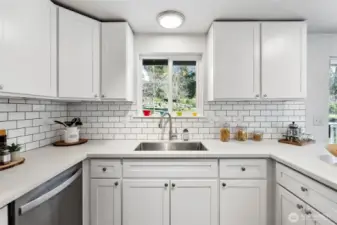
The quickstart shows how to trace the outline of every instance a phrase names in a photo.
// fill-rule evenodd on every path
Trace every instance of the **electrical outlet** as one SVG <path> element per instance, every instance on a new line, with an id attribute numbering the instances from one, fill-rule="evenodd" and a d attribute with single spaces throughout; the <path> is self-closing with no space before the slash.
<path id="1" fill-rule="evenodd" d="M 323 122 L 323 118 L 320 116 L 314 116 L 313 121 L 313 125 L 316 126 L 323 126 L 324 125 Z"/>

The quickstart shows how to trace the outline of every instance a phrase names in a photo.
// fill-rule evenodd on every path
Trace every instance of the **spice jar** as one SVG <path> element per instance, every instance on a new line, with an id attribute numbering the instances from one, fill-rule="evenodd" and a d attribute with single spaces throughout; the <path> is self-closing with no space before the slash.
<path id="1" fill-rule="evenodd" d="M 237 141 L 246 141 L 248 138 L 247 128 L 243 126 L 237 126 L 236 129 L 235 136 Z"/>
<path id="2" fill-rule="evenodd" d="M 1 149 L 0 152 L 0 165 L 5 165 L 11 162 L 11 155 L 9 151 L 10 150 Z"/>
<path id="3" fill-rule="evenodd" d="M 6 130 L 0 130 L 0 150 L 2 149 L 6 149 L 7 145 L 7 139 Z"/>
<path id="4" fill-rule="evenodd" d="M 261 131 L 255 131 L 253 134 L 253 140 L 256 141 L 262 141 L 263 139 L 263 132 Z"/>
<path id="5" fill-rule="evenodd" d="M 222 128 L 220 130 L 220 140 L 223 142 L 228 142 L 230 139 L 230 125 L 228 124 L 224 124 Z"/>

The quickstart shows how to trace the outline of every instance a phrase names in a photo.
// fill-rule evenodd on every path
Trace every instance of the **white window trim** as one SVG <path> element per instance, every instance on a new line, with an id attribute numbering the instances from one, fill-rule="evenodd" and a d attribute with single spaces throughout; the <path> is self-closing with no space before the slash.
<path id="1" fill-rule="evenodd" d="M 204 77 L 204 70 L 202 58 L 202 54 L 140 54 L 139 56 L 137 74 L 137 117 L 148 118 L 155 118 L 161 116 L 144 116 L 142 110 L 142 99 L 143 95 L 142 90 L 142 63 L 143 59 L 167 59 L 169 63 L 168 65 L 169 77 L 169 94 L 168 98 L 169 102 L 169 112 L 174 118 L 177 115 L 172 115 L 172 99 L 171 101 L 172 95 L 172 73 L 173 61 L 185 60 L 186 61 L 192 61 L 190 60 L 196 61 L 196 102 L 198 117 L 203 117 L 203 113 L 204 113 L 203 109 L 204 101 L 203 103 L 204 93 L 203 91 L 204 87 L 203 83 Z M 176 118 L 193 118 L 193 116 L 189 114 L 185 114 L 185 116 L 183 112 L 183 115 Z"/>

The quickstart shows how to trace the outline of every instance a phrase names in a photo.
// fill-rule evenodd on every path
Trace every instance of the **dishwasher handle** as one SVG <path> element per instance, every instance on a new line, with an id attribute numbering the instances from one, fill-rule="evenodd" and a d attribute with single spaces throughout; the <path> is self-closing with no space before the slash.
<path id="1" fill-rule="evenodd" d="M 67 180 L 63 182 L 63 183 L 52 190 L 44 194 L 30 202 L 19 207 L 19 214 L 22 215 L 27 212 L 42 204 L 58 194 L 74 182 L 78 177 L 82 175 L 82 169 L 79 169 L 74 175 Z"/>

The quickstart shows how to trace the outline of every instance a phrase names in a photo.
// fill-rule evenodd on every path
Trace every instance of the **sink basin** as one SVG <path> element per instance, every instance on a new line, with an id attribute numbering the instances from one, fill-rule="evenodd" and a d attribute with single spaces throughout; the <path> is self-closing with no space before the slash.
<path id="1" fill-rule="evenodd" d="M 209 151 L 205 147 L 201 142 L 144 142 L 139 144 L 135 150 L 136 151 Z"/>

